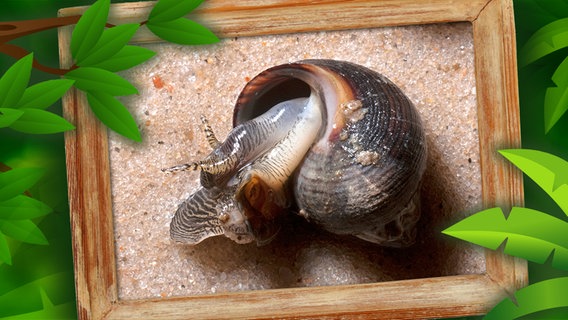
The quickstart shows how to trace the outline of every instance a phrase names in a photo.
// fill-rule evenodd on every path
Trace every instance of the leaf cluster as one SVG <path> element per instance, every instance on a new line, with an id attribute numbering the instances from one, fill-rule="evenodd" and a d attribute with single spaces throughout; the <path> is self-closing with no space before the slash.
<path id="1" fill-rule="evenodd" d="M 133 117 L 118 97 L 139 93 L 137 89 L 116 73 L 137 66 L 155 55 L 154 51 L 127 44 L 142 24 L 147 24 L 151 31 L 164 40 L 182 44 L 203 44 L 217 42 L 217 37 L 204 27 L 183 17 L 198 6 L 203 0 L 158 1 L 148 21 L 137 23 L 114 26 L 107 23 L 110 1 L 98 0 L 77 21 L 77 17 L 54 18 L 32 21 L 39 31 L 59 26 L 77 23 L 72 36 L 71 47 L 74 63 L 70 70 L 49 68 L 34 60 L 34 55 L 15 45 L 2 42 L 3 52 L 18 59 L 0 78 L 0 128 L 8 128 L 30 134 L 50 134 L 74 129 L 73 125 L 60 116 L 46 110 L 57 101 L 73 86 L 86 93 L 90 106 L 98 118 L 111 129 L 131 139 L 140 141 L 141 137 Z M 64 298 L 60 293 L 62 287 L 73 287 L 72 267 L 60 273 L 62 261 L 58 255 L 62 247 L 51 234 L 57 232 L 65 218 L 58 215 L 45 216 L 53 210 L 44 203 L 24 194 L 42 175 L 42 169 L 15 169 L 0 175 L 0 278 L 8 280 L 0 282 L 0 318 L 24 312 L 21 318 L 60 318 L 62 314 L 71 315 L 76 314 L 73 294 Z M 63 79 L 48 80 L 29 86 L 32 67 L 57 76 L 64 75 Z M 25 26 L 23 34 L 12 33 L 13 39 L 31 33 L 26 21 L 20 21 L 17 26 Z M 43 232 L 49 237 L 51 246 L 46 247 L 34 246 L 48 244 Z M 41 229 L 35 224 L 41 222 Z M 36 268 L 39 261 L 42 268 Z M 16 266 L 10 267 L 13 262 Z"/>
<path id="2" fill-rule="evenodd" d="M 87 9 L 78 21 L 72 33 L 70 48 L 74 63 L 73 67 L 64 74 L 64 79 L 51 80 L 26 88 L 29 80 L 33 63 L 33 54 L 28 55 L 15 63 L 0 80 L 0 128 L 7 127 L 27 133 L 45 134 L 61 132 L 74 129 L 74 126 L 61 117 L 45 109 L 61 98 L 72 85 L 86 94 L 90 107 L 94 113 L 107 127 L 132 140 L 141 141 L 141 136 L 134 117 L 118 97 L 137 94 L 138 90 L 128 81 L 115 73 L 139 65 L 154 56 L 155 52 L 145 48 L 128 44 L 141 25 L 146 24 L 149 30 L 164 40 L 180 44 L 193 45 L 214 43 L 219 40 L 211 31 L 196 22 L 183 17 L 201 4 L 203 0 L 161 0 L 156 3 L 149 16 L 147 21 L 114 26 L 107 23 L 110 7 L 110 0 L 98 0 Z"/>
<path id="3" fill-rule="evenodd" d="M 74 127 L 66 120 L 58 115 L 44 110 L 62 97 L 65 92 L 73 85 L 74 81 L 65 79 L 50 80 L 28 87 L 31 74 L 33 58 L 33 54 L 30 54 L 13 64 L 0 79 L 0 128 L 8 127 L 12 129 L 26 133 L 37 134 L 45 134 L 61 132 L 74 129 Z"/>
<path id="4" fill-rule="evenodd" d="M 568 47 L 568 18 L 555 20 L 541 28 L 532 35 L 520 50 L 518 55 L 519 59 L 519 67 L 522 68 L 534 63 L 551 54 Z M 544 104 L 544 120 L 545 132 L 549 132 L 565 113 L 568 109 L 568 56 L 557 67 L 551 78 L 555 86 L 550 87 L 546 90 Z"/>
<path id="5" fill-rule="evenodd" d="M 521 207 L 514 207 L 507 216 L 500 208 L 493 208 L 482 211 L 471 216 L 446 229 L 442 233 L 494 250 L 502 247 L 505 253 L 539 263 L 550 262 L 553 267 L 564 270 L 568 269 L 568 222 L 540 211 Z M 540 151 L 523 149 L 500 150 L 502 155 L 520 169 L 554 200 L 564 213 L 568 216 L 568 162 L 554 155 Z M 516 304 L 509 300 L 505 300 L 499 304 L 487 315 L 487 319 L 511 319 L 536 312 L 553 308 L 568 307 L 568 297 L 565 293 L 568 278 L 557 278 L 534 284 L 521 290 L 515 295 Z M 542 295 L 546 290 L 557 290 L 548 293 L 547 297 L 555 296 L 553 300 L 542 299 Z"/>
<path id="6" fill-rule="evenodd" d="M 110 8 L 110 0 L 99 0 L 86 10 L 73 31 L 71 42 L 71 52 L 77 68 L 67 73 L 64 77 L 75 81 L 75 87 L 85 92 L 90 106 L 95 115 L 108 127 L 120 134 L 135 141 L 141 141 L 141 136 L 135 120 L 129 111 L 117 97 L 137 94 L 138 90 L 126 80 L 114 72 L 128 69 L 151 58 L 155 53 L 150 50 L 140 47 L 127 45 L 141 24 L 127 24 L 105 28 Z M 204 44 L 218 41 L 217 37 L 204 27 L 184 17 L 188 12 L 196 8 L 203 0 L 160 0 L 156 4 L 150 14 L 146 24 L 150 30 L 161 38 L 172 42 L 184 44 Z"/>
<path id="7" fill-rule="evenodd" d="M 0 261 L 8 264 L 12 264 L 12 259 L 9 246 L 8 237 L 21 242 L 44 245 L 48 244 L 45 237 L 41 231 L 32 220 L 44 216 L 53 210 L 45 204 L 24 194 L 24 192 L 34 185 L 43 176 L 43 170 L 32 168 L 19 168 L 0 173 Z"/>
<path id="8" fill-rule="evenodd" d="M 196 22 L 183 17 L 199 6 L 204 0 L 160 0 L 154 7 L 150 14 L 147 22 L 147 26 L 152 33 L 164 40 L 174 43 L 188 45 L 194 45 L 209 44 L 218 42 L 219 40 L 213 33 L 203 26 Z"/>
<path id="9" fill-rule="evenodd" d="M 139 24 L 126 24 L 105 29 L 110 8 L 110 0 L 99 0 L 86 10 L 73 30 L 70 47 L 77 68 L 65 74 L 65 78 L 73 80 L 76 88 L 85 92 L 91 108 L 96 116 L 106 125 L 118 133 L 136 141 L 140 141 L 141 137 L 135 121 L 131 114 L 117 97 L 139 93 L 137 89 L 126 80 L 115 73 L 143 62 L 152 57 L 155 53 L 145 48 L 126 45 L 139 28 Z"/>

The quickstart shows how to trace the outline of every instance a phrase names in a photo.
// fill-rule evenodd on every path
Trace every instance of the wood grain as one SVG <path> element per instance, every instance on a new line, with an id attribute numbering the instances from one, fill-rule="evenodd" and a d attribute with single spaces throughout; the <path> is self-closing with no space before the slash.
<path id="1" fill-rule="evenodd" d="M 474 21 L 489 0 L 454 1 L 442 0 L 433 0 L 426 3 L 415 0 L 353 0 L 349 1 L 331 0 L 308 1 L 298 0 L 275 0 L 269 1 L 249 0 L 243 1 L 221 0 L 208 0 L 188 17 L 204 24 L 222 38 L 331 30 L 358 29 L 376 27 L 423 24 L 458 21 Z M 125 3 L 113 5 L 110 15 L 110 22 L 115 24 L 137 22 L 146 19 L 155 2 L 140 2 L 138 3 Z M 133 39 L 136 43 L 144 43 L 161 41 L 143 26 Z M 60 10 L 61 17 L 81 14 L 87 7 L 77 7 Z"/>
<path id="2" fill-rule="evenodd" d="M 486 313 L 501 299 L 527 283 L 527 269 L 524 261 L 506 256 L 500 252 L 486 251 L 487 273 L 482 275 L 470 275 L 344 286 L 285 289 L 163 299 L 124 301 L 118 300 L 111 196 L 107 133 L 90 111 L 83 93 L 72 90 L 63 99 L 65 117 L 77 126 L 77 131 L 66 133 L 66 150 L 78 311 L 80 319 L 161 319 L 214 318 L 219 319 L 312 318 L 316 319 L 337 318 L 362 319 L 377 318 L 400 319 L 455 317 Z M 523 203 L 521 174 L 497 154 L 497 149 L 520 147 L 520 133 L 513 12 L 511 0 L 474 0 L 470 1 L 436 0 L 426 2 L 417 0 L 351 1 L 320 0 L 316 1 L 288 0 L 208 0 L 192 16 L 213 30 L 220 38 L 303 32 L 466 21 L 473 24 L 478 108 L 483 205 L 487 207 L 501 206 L 504 210 Z M 146 19 L 153 2 L 114 4 L 111 13 L 111 23 L 139 22 Z M 62 68 L 67 68 L 72 65 L 69 47 L 72 28 L 60 28 L 59 41 Z M 145 43 L 159 40 L 142 27 L 135 37 L 135 43 Z M 59 10 L 61 16 L 79 15 L 84 11 L 84 7 Z"/>
<path id="3" fill-rule="evenodd" d="M 90 110 L 84 94 L 72 88 L 63 98 L 64 116 L 77 127 L 75 131 L 65 133 L 65 142 L 71 226 L 78 314 L 80 319 L 101 319 L 118 299 L 113 224 L 110 182 L 110 167 L 108 153 L 107 131 L 94 116 Z M 72 31 L 67 27 L 59 29 L 60 62 L 62 68 L 68 68 L 72 65 L 71 56 L 68 50 Z"/>
<path id="4" fill-rule="evenodd" d="M 503 298 L 503 291 L 484 275 L 468 275 L 440 278 L 433 278 L 421 280 L 397 281 L 373 284 L 327 287 L 284 289 L 223 294 L 185 298 L 179 298 L 125 302 L 109 313 L 109 319 L 185 319 L 189 317 L 197 319 L 267 319 L 272 317 L 291 319 L 335 319 L 339 318 L 360 319 L 410 319 L 435 317 L 454 317 L 466 314 L 482 314 L 492 307 L 493 302 Z"/>
<path id="5" fill-rule="evenodd" d="M 474 22 L 473 26 L 477 89 L 480 148 L 483 206 L 487 208 L 497 206 L 508 212 L 512 206 L 523 206 L 522 173 L 498 154 L 497 150 L 507 148 L 520 148 L 520 127 L 516 61 L 516 47 L 512 4 L 507 1 L 491 1 Z M 501 251 L 486 251 L 487 274 L 498 283 L 511 295 L 516 289 L 527 284 L 526 263 L 520 260 L 506 255 Z"/>

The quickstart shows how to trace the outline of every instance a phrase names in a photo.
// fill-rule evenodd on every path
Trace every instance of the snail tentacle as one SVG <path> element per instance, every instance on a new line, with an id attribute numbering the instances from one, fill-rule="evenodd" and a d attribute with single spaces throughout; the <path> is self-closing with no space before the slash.
<path id="1" fill-rule="evenodd" d="M 161 168 L 162 172 L 171 173 L 182 171 L 193 171 L 200 170 L 207 173 L 212 174 L 221 174 L 230 170 L 236 164 L 237 160 L 235 155 L 232 155 L 216 161 L 212 159 L 208 159 L 201 161 L 185 164 L 178 165 L 171 167 L 162 169 Z"/>
<path id="2" fill-rule="evenodd" d="M 206 138 L 210 146 L 214 149 L 218 147 L 221 143 L 216 137 L 216 136 L 205 115 L 201 115 L 201 119 L 203 127 L 203 130 L 206 136 Z"/>
<path id="3" fill-rule="evenodd" d="M 197 170 L 196 164 L 194 163 L 190 164 L 183 164 L 174 166 L 167 168 L 162 168 L 161 171 L 167 173 L 173 173 L 181 171 L 185 171 L 192 170 L 192 171 Z"/>

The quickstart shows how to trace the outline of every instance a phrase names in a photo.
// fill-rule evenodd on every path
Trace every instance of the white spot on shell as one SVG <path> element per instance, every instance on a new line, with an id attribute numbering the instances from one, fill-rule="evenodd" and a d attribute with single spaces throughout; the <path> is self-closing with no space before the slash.
<path id="1" fill-rule="evenodd" d="M 345 119 L 351 123 L 355 123 L 363 118 L 367 112 L 367 108 L 363 108 L 363 104 L 361 100 L 350 100 L 340 105 L 340 109 Z"/>
<path id="2" fill-rule="evenodd" d="M 349 135 L 349 141 L 351 144 L 353 151 L 358 153 L 359 152 L 363 151 L 363 147 L 361 146 L 359 142 L 360 138 L 358 134 L 357 133 L 353 133 Z"/>
<path id="3" fill-rule="evenodd" d="M 375 164 L 379 160 L 380 156 L 377 152 L 369 151 L 361 151 L 356 154 L 355 160 L 362 165 L 366 166 L 367 165 Z"/>

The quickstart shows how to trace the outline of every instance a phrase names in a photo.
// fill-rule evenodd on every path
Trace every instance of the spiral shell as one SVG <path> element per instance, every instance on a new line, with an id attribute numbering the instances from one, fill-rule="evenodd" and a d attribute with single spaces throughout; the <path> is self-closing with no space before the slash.
<path id="1" fill-rule="evenodd" d="M 421 179 L 426 166 L 426 145 L 425 136 L 418 112 L 401 90 L 384 76 L 365 67 L 344 61 L 330 60 L 306 60 L 269 68 L 250 81 L 241 92 L 234 110 L 234 129 L 224 142 L 212 145 L 215 149 L 209 157 L 194 166 L 201 168 L 203 188 L 181 205 L 172 222 L 171 233 L 173 239 L 195 243 L 210 235 L 224 234 L 238 242 L 256 241 L 261 244 L 269 241 L 279 229 L 279 217 L 289 211 L 295 212 L 324 229 L 338 235 L 352 235 L 368 241 L 387 246 L 406 246 L 414 242 L 415 225 L 420 215 L 420 191 Z M 208 227 L 203 227 L 203 221 L 195 217 L 208 217 Z M 221 171 L 213 168 L 212 162 L 222 167 Z M 237 233 L 230 229 L 237 226 Z"/>

